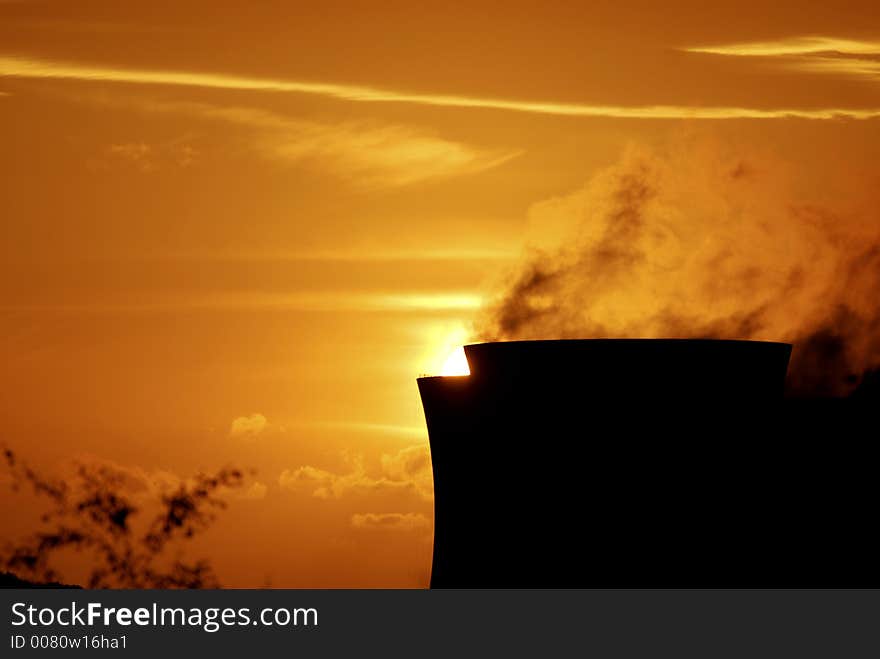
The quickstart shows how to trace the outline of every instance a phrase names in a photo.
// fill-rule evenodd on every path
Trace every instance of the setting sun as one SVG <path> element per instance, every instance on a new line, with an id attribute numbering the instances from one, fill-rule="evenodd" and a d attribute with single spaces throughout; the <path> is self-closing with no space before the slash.
<path id="1" fill-rule="evenodd" d="M 452 352 L 446 360 L 441 370 L 440 375 L 447 376 L 465 376 L 470 375 L 469 366 L 464 351 L 463 347 L 458 347 Z"/>
<path id="2" fill-rule="evenodd" d="M 429 376 L 458 376 L 470 374 L 469 367 L 463 348 L 464 344 L 471 342 L 469 329 L 462 323 L 458 322 L 435 324 L 424 328 L 421 332 L 421 338 L 424 342 L 425 347 L 418 364 L 417 372 L 422 375 Z"/>

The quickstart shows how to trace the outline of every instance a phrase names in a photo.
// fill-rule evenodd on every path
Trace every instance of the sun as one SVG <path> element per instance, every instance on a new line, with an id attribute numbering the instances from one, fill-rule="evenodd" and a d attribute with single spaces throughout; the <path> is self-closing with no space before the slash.
<path id="1" fill-rule="evenodd" d="M 463 347 L 459 346 L 452 351 L 444 363 L 441 369 L 440 375 L 445 376 L 465 376 L 470 375 L 469 365 L 467 361 Z"/>
<path id="2" fill-rule="evenodd" d="M 465 376 L 470 375 L 470 369 L 465 355 L 463 346 L 471 340 L 471 331 L 463 324 L 457 321 L 447 322 L 430 325 L 419 332 L 424 348 L 418 364 L 418 371 L 423 377 L 430 376 Z"/>

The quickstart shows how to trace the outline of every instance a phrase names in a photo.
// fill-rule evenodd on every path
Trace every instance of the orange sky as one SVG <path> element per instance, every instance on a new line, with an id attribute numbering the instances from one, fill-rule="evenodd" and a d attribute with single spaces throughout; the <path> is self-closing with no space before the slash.
<path id="1" fill-rule="evenodd" d="M 430 567 L 431 479 L 423 460 L 427 439 L 414 377 L 440 368 L 452 346 L 463 341 L 477 308 L 528 239 L 552 234 L 529 210 L 549 199 L 571 194 L 633 144 L 659 150 L 687 135 L 786 162 L 794 189 L 836 195 L 854 181 L 876 177 L 880 138 L 880 14 L 875 3 L 657 2 L 533 3 L 343 3 L 0 0 L 0 134 L 3 232 L 0 277 L 0 350 L 5 382 L 0 404 L 5 440 L 34 463 L 58 470 L 73 459 L 110 461 L 151 481 L 230 463 L 258 470 L 246 495 L 237 499 L 200 546 L 228 586 L 425 586 Z M 10 529 L 24 529 L 29 513 L 1 495 Z"/>

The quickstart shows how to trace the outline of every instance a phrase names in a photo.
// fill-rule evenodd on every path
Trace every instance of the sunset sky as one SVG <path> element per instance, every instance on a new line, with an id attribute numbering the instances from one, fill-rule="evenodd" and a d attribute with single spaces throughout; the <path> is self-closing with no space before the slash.
<path id="1" fill-rule="evenodd" d="M 878 214 L 858 214 L 875 201 L 880 143 L 880 13 L 876 2 L 425 2 L 351 3 L 321 2 L 0 0 L 0 169 L 3 233 L 0 266 L 0 360 L 3 364 L 2 439 L 32 463 L 63 474 L 72 461 L 107 463 L 132 474 L 148 490 L 195 472 L 232 464 L 256 471 L 196 549 L 212 560 L 224 585 L 254 587 L 427 586 L 430 568 L 432 508 L 426 429 L 415 380 L 420 373 L 438 373 L 452 350 L 470 338 L 472 324 L 525 247 L 559 239 L 551 214 L 634 148 L 660 154 L 721 153 L 758 171 L 773 164 L 773 184 L 760 188 L 762 208 L 829 204 L 877 226 Z M 4 540 L 31 527 L 34 503 L 3 492 Z M 780 237 L 780 250 L 797 241 Z"/>

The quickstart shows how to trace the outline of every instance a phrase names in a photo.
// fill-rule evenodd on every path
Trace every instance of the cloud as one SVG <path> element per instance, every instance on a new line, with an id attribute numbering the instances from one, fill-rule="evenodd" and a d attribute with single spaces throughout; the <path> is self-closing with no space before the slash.
<path id="1" fill-rule="evenodd" d="M 41 471 L 41 476 L 64 487 L 79 488 L 83 486 L 86 479 L 98 478 L 116 490 L 128 496 L 139 505 L 151 506 L 163 495 L 178 488 L 189 480 L 173 472 L 162 469 L 149 469 L 131 464 L 124 464 L 104 458 L 87 454 L 82 454 L 57 464 L 48 472 Z M 0 470 L 0 484 L 17 482 L 8 470 Z M 12 450 L 18 459 L 19 450 Z M 24 468 L 30 468 L 16 460 Z"/>
<path id="2" fill-rule="evenodd" d="M 112 480 L 115 487 L 129 495 L 142 506 L 154 506 L 161 497 L 177 490 L 182 486 L 193 487 L 197 482 L 195 476 L 183 477 L 176 473 L 161 469 L 147 469 L 134 465 L 124 465 L 107 459 L 85 456 L 76 461 L 65 465 L 64 482 L 77 483 L 76 473 L 84 466 L 88 471 Z M 220 486 L 216 493 L 225 499 L 255 501 L 264 499 L 268 492 L 267 485 L 259 481 L 250 482 L 247 478 L 241 487 Z"/>
<path id="3" fill-rule="evenodd" d="M 841 75 L 880 80 L 880 60 L 872 59 L 848 58 L 816 57 L 796 62 L 792 66 L 800 71 L 827 74 Z"/>
<path id="4" fill-rule="evenodd" d="M 254 438 L 264 431 L 268 424 L 266 417 L 260 413 L 255 413 L 249 416 L 242 416 L 233 420 L 229 432 L 230 438 L 249 439 Z"/>
<path id="5" fill-rule="evenodd" d="M 160 165 L 171 164 L 181 167 L 186 167 L 192 164 L 197 156 L 196 150 L 189 145 L 175 142 L 155 145 L 139 141 L 112 144 L 106 149 L 106 153 L 110 158 L 130 163 L 143 172 L 147 173 L 159 169 Z"/>
<path id="6" fill-rule="evenodd" d="M 249 486 L 241 490 L 234 491 L 235 498 L 246 500 L 259 500 L 264 499 L 267 493 L 268 489 L 267 485 L 261 482 L 255 481 Z"/>
<path id="7" fill-rule="evenodd" d="M 352 262 L 399 261 L 457 261 L 466 260 L 489 261 L 493 260 L 502 261 L 515 257 L 517 253 L 499 246 L 476 247 L 465 245 L 450 247 L 437 247 L 427 246 L 415 248 L 411 247 L 389 247 L 385 245 L 371 245 L 356 248 L 324 249 L 299 252 L 285 252 L 276 256 L 263 254 L 253 257 L 245 255 L 239 258 L 273 258 L 307 260 L 332 260 Z"/>
<path id="8" fill-rule="evenodd" d="M 23 57 L 0 57 L 0 76 L 42 79 L 66 79 L 87 82 L 115 82 L 135 84 L 159 85 L 315 95 L 347 102 L 372 103 L 403 103 L 429 106 L 496 110 L 567 116 L 648 119 L 766 119 L 792 118 L 819 119 L 849 118 L 864 119 L 880 117 L 880 108 L 858 109 L 834 107 L 817 109 L 780 108 L 766 109 L 727 106 L 715 107 L 667 105 L 630 106 L 517 100 L 442 94 L 416 93 L 353 85 L 287 80 L 198 72 L 131 69 L 73 64 Z M 421 151 L 426 154 L 432 149 L 424 146 Z"/>
<path id="9" fill-rule="evenodd" d="M 177 488 L 186 480 L 175 473 L 161 469 L 150 470 L 134 465 L 124 465 L 107 459 L 90 456 L 84 456 L 66 465 L 68 471 L 64 480 L 73 480 L 74 473 L 82 467 L 101 473 L 113 479 L 120 487 L 136 496 L 154 499 L 159 495 Z"/>
<path id="10" fill-rule="evenodd" d="M 781 340 L 795 343 L 790 379 L 792 392 L 808 395 L 846 394 L 865 373 L 880 366 L 880 214 L 880 193 L 875 185 L 845 179 L 825 181 L 828 189 L 797 193 L 792 183 L 797 177 L 788 164 L 713 143 L 686 141 L 666 150 L 630 149 L 617 164 L 598 174 L 581 190 L 534 206 L 530 219 L 536 227 L 558 226 L 554 240 L 528 251 L 476 322 L 480 340 L 499 340 L 610 337 L 692 337 Z"/>
<path id="11" fill-rule="evenodd" d="M 351 470 L 346 473 L 337 473 L 307 465 L 293 470 L 286 469 L 280 474 L 279 484 L 282 488 L 293 490 L 304 489 L 311 492 L 312 496 L 323 499 L 338 499 L 350 494 L 359 494 L 389 492 L 410 492 L 426 500 L 433 498 L 433 484 L 430 466 L 430 458 L 427 446 L 420 445 L 403 449 L 394 454 L 386 454 L 381 457 L 381 471 L 375 475 L 368 474 L 361 459 L 352 460 Z"/>
<path id="12" fill-rule="evenodd" d="M 418 513 L 362 513 L 352 515 L 350 521 L 353 528 L 361 530 L 402 531 L 410 531 L 427 529 L 431 527 L 431 522 L 424 514 Z"/>
<path id="13" fill-rule="evenodd" d="M 384 125 L 376 122 L 352 121 L 337 123 L 321 123 L 251 107 L 227 107 L 200 103 L 100 97 L 85 97 L 95 104 L 149 113 L 181 114 L 202 120 L 240 126 L 252 131 L 246 145 L 263 157 L 285 163 L 307 163 L 346 180 L 353 186 L 366 188 L 407 185 L 425 180 L 478 173 L 498 166 L 520 155 L 521 151 L 483 149 L 467 144 L 442 138 L 424 130 L 402 125 Z M 173 142 L 162 149 L 175 155 L 178 164 L 189 164 L 196 154 L 190 147 Z M 145 156 L 136 150 L 139 144 L 128 145 L 130 154 Z"/>
<path id="14" fill-rule="evenodd" d="M 430 494 L 432 486 L 431 464 L 430 453 L 426 445 L 418 445 L 402 449 L 394 454 L 383 454 L 381 458 L 382 473 L 388 478 L 397 481 L 414 483 L 417 489 L 426 495 Z"/>
<path id="15" fill-rule="evenodd" d="M 123 464 L 107 459 L 86 455 L 64 464 L 62 476 L 65 481 L 76 482 L 76 475 L 82 467 L 91 472 L 100 474 L 112 480 L 116 486 L 140 500 L 155 501 L 161 496 L 177 489 L 184 485 L 193 486 L 196 482 L 195 476 L 183 477 L 177 473 L 162 469 L 148 469 L 135 465 Z M 249 484 L 245 480 L 245 487 L 237 488 L 224 486 L 217 490 L 219 494 L 235 499 L 263 499 L 268 491 L 267 486 L 259 481 L 255 481 Z"/>
<path id="16" fill-rule="evenodd" d="M 865 41 L 823 36 L 794 36 L 775 40 L 734 43 L 725 45 L 691 47 L 682 49 L 688 52 L 715 54 L 730 56 L 780 56 L 814 54 L 836 52 L 836 53 L 862 55 L 869 54 L 880 54 L 880 41 L 872 40 Z"/>
<path id="17" fill-rule="evenodd" d="M 150 109 L 186 112 L 207 119 L 234 123 L 258 130 L 262 136 L 257 142 L 257 148 L 264 156 L 288 162 L 310 161 L 363 185 L 405 185 L 433 178 L 477 173 L 497 166 L 517 156 L 520 152 L 482 150 L 463 143 L 444 139 L 409 126 L 376 124 L 371 122 L 346 122 L 338 124 L 328 124 L 302 120 L 254 108 L 231 107 L 227 108 L 197 104 L 177 103 L 154 106 Z"/>
<path id="18" fill-rule="evenodd" d="M 317 427 L 341 430 L 362 433 L 374 433 L 387 436 L 392 435 L 411 438 L 423 438 L 427 436 L 425 425 L 414 426 L 357 421 L 322 421 L 309 424 Z"/>
<path id="19" fill-rule="evenodd" d="M 110 303 L 84 303 L 0 305 L 0 310 L 59 310 L 84 312 L 129 311 L 155 312 L 174 310 L 227 310 L 329 312 L 352 311 L 359 312 L 442 313 L 478 310 L 483 302 L 482 294 L 467 292 L 395 294 L 389 293 L 353 293 L 336 291 L 275 293 L 223 291 L 217 293 L 166 297 L 146 300 L 129 299 L 114 301 Z"/>
<path id="20" fill-rule="evenodd" d="M 467 292 L 397 294 L 385 293 L 352 293 L 327 291 L 318 293 L 287 293 L 273 294 L 265 293 L 221 294 L 214 298 L 203 299 L 200 303 L 208 307 L 251 307 L 272 309 L 324 311 L 350 310 L 367 312 L 372 311 L 439 311 L 475 310 L 480 307 L 483 298 L 478 294 Z"/>
<path id="21" fill-rule="evenodd" d="M 864 78 L 880 79 L 880 40 L 858 40 L 821 36 L 795 36 L 769 41 L 742 42 L 724 45 L 692 47 L 684 48 L 685 52 L 719 55 L 728 57 L 773 58 L 778 59 L 784 67 L 804 72 L 841 75 Z"/>
<path id="22" fill-rule="evenodd" d="M 283 488 L 295 490 L 301 487 L 311 491 L 314 497 L 322 499 L 338 499 L 348 494 L 355 493 L 359 494 L 395 491 L 415 491 L 413 482 L 395 480 L 383 477 L 375 478 L 367 475 L 361 466 L 356 467 L 354 471 L 344 474 L 340 474 L 309 466 L 304 466 L 293 470 L 284 470 L 279 477 L 279 485 Z"/>
<path id="23" fill-rule="evenodd" d="M 156 168 L 153 158 L 153 149 L 150 145 L 143 143 L 124 143 L 122 144 L 113 144 L 107 148 L 108 155 L 135 164 L 142 171 L 147 172 L 152 171 Z"/>
<path id="24" fill-rule="evenodd" d="M 405 185 L 429 179 L 478 173 L 498 166 L 517 156 L 520 152 L 485 152 L 465 144 L 421 133 L 409 127 L 393 126 L 374 126 L 352 123 L 333 126 L 304 125 L 287 121 L 277 126 L 276 138 L 269 141 L 262 147 L 267 154 L 282 160 L 294 161 L 313 159 L 323 162 L 331 169 L 367 185 Z"/>
<path id="25" fill-rule="evenodd" d="M 121 144 L 114 144 L 108 147 L 108 152 L 113 155 L 139 162 L 149 157 L 152 152 L 152 147 L 144 143 L 125 143 Z"/>

